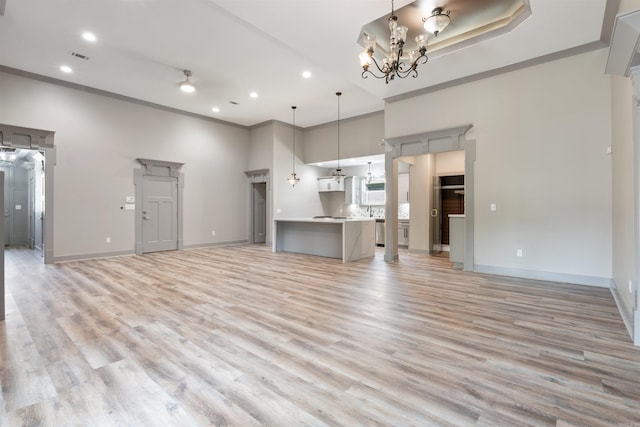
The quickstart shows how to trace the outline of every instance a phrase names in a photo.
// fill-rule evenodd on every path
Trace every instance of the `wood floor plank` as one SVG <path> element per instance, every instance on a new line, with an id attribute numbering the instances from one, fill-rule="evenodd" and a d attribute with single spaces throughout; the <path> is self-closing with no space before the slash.
<path id="1" fill-rule="evenodd" d="M 288 253 L 274 253 L 262 245 L 241 245 L 44 265 L 32 251 L 10 248 L 6 253 L 7 317 L 0 330 L 0 426 L 43 425 L 123 426 L 127 425 L 250 426 L 580 426 L 640 425 L 640 349 L 633 347 L 608 289 L 453 271 L 447 259 L 402 252 L 398 262 L 384 263 L 382 250 L 373 258 L 345 264 L 333 259 Z"/>

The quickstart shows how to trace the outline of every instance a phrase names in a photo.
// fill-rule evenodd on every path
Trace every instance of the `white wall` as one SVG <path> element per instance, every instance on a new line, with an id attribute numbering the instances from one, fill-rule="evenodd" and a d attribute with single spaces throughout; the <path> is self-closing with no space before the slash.
<path id="1" fill-rule="evenodd" d="M 140 167 L 135 158 L 147 158 L 184 163 L 184 246 L 247 240 L 245 171 L 249 150 L 249 131 L 243 128 L 190 117 L 86 92 L 0 72 L 0 116 L 5 124 L 55 131 L 57 163 L 54 167 L 54 205 L 45 209 L 54 211 L 54 258 L 92 256 L 117 253 L 131 253 L 134 249 L 134 211 L 121 210 L 126 196 L 134 195 L 133 170 Z M 105 244 L 105 237 L 111 237 L 111 244 Z"/>
<path id="2" fill-rule="evenodd" d="M 438 153 L 435 155 L 436 159 L 436 176 L 459 175 L 457 174 L 464 175 L 464 150 L 457 150 L 459 151 L 454 151 Z"/>
<path id="3" fill-rule="evenodd" d="M 302 133 L 299 129 L 296 133 L 296 172 L 301 181 L 293 188 L 287 180 L 292 171 L 293 166 L 292 147 L 292 130 L 290 126 L 274 121 L 274 147 L 272 184 L 273 182 L 274 218 L 285 218 L 310 217 L 322 214 L 322 207 L 318 191 L 317 178 L 325 173 L 325 169 L 304 165 L 301 160 L 300 152 L 298 147 L 304 146 L 302 142 Z"/>
<path id="4" fill-rule="evenodd" d="M 384 154 L 384 145 L 382 140 L 384 136 L 384 112 L 379 112 L 340 121 L 340 159 L 345 159 L 370 155 Z M 304 140 L 304 163 L 313 163 L 334 160 L 338 160 L 337 121 L 327 124 L 305 129 Z"/>
<path id="5" fill-rule="evenodd" d="M 432 221 L 430 213 L 432 207 L 433 191 L 433 178 L 436 167 L 436 155 L 429 154 L 429 155 L 414 156 L 414 163 L 410 170 L 410 229 L 409 233 L 410 239 L 409 246 L 409 250 L 413 252 L 424 253 L 429 253 L 432 247 Z"/>
<path id="6" fill-rule="evenodd" d="M 610 79 L 603 72 L 608 52 L 603 49 L 527 68 L 444 90 L 388 104 L 385 117 L 385 137 L 398 137 L 468 124 L 474 124 L 466 139 L 478 142 L 475 168 L 475 265 L 478 270 L 555 279 L 607 286 L 611 277 L 611 157 L 605 151 L 611 142 Z M 488 210 L 491 203 L 497 203 L 497 212 Z M 516 249 L 523 249 L 524 257 L 516 257 Z"/>
<path id="7" fill-rule="evenodd" d="M 638 230 L 635 221 L 635 194 L 638 188 L 634 176 L 634 157 L 633 130 L 633 114 L 635 109 L 633 91 L 631 79 L 619 76 L 612 76 L 612 141 L 613 181 L 612 185 L 613 213 L 612 231 L 613 235 L 612 260 L 613 266 L 613 283 L 616 288 L 625 316 L 631 318 L 634 305 L 634 293 L 637 288 L 635 263 L 636 259 L 636 251 L 635 242 Z M 631 281 L 631 289 L 627 286 Z"/>
<path id="8" fill-rule="evenodd" d="M 621 0 L 620 3 L 618 13 L 627 13 L 625 12 L 640 10 L 640 0 Z"/>
<path id="9" fill-rule="evenodd" d="M 250 138 L 248 170 L 254 171 L 252 170 L 271 169 L 273 162 L 273 123 L 269 123 L 264 125 L 251 129 Z"/>

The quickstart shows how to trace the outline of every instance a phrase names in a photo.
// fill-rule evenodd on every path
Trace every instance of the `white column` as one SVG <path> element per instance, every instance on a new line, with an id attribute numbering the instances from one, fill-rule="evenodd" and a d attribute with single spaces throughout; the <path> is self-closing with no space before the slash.
<path id="1" fill-rule="evenodd" d="M 398 241 L 397 237 L 398 227 L 398 223 L 397 219 L 398 213 L 397 194 L 398 160 L 393 157 L 393 152 L 388 149 L 385 153 L 385 191 L 386 195 L 385 210 L 385 261 L 393 261 L 398 259 Z"/>
<path id="2" fill-rule="evenodd" d="M 635 240 L 635 258 L 634 263 L 635 267 L 634 280 L 636 287 L 635 295 L 636 299 L 633 315 L 634 319 L 633 332 L 634 345 L 640 346 L 640 294 L 638 291 L 638 287 L 640 276 L 640 67 L 635 67 L 630 70 L 634 89 L 635 109 L 633 119 L 634 182 L 634 187 L 633 191 L 634 197 L 634 208 L 635 228 L 634 232 Z"/>

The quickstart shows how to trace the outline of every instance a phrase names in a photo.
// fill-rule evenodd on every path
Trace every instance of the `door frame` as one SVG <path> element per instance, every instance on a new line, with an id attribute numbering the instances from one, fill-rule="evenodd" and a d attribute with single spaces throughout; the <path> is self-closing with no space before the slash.
<path id="1" fill-rule="evenodd" d="M 249 241 L 251 244 L 255 244 L 256 228 L 255 230 L 256 211 L 255 194 L 258 185 L 264 186 L 265 192 L 265 212 L 264 216 L 265 224 L 264 230 L 265 228 L 265 241 L 261 243 L 267 244 L 268 236 L 267 220 L 269 204 L 268 202 L 267 183 L 265 182 L 252 182 L 251 185 L 252 192 L 251 199 L 251 237 Z"/>
<path id="2" fill-rule="evenodd" d="M 465 238 L 464 261 L 463 270 L 468 271 L 475 271 L 474 256 L 474 172 L 476 156 L 476 140 L 466 140 L 466 133 L 473 127 L 472 123 L 466 125 L 423 133 L 385 139 L 385 173 L 386 183 L 385 187 L 386 195 L 385 216 L 387 232 L 385 238 L 385 261 L 390 262 L 398 259 L 397 232 L 397 190 L 398 158 L 443 152 L 464 150 L 465 156 Z"/>
<path id="3" fill-rule="evenodd" d="M 172 177 L 177 179 L 177 250 L 181 252 L 184 248 L 183 231 L 183 200 L 184 174 L 180 171 L 184 163 L 138 158 L 137 160 L 143 167 L 134 169 L 135 203 L 135 252 L 137 256 L 143 254 L 143 237 L 142 226 L 143 216 L 142 214 L 144 201 L 143 182 L 145 176 L 164 177 Z"/>
<path id="4" fill-rule="evenodd" d="M 252 192 L 254 183 L 266 183 L 266 202 L 267 206 L 266 211 L 266 228 L 265 245 L 269 246 L 273 243 L 272 234 L 272 217 L 271 208 L 272 204 L 271 195 L 270 169 L 260 169 L 258 170 L 245 171 L 245 174 L 248 178 L 247 194 L 248 202 L 247 206 L 251 206 L 251 209 L 247 216 L 247 224 L 248 236 L 247 241 L 252 244 L 254 244 L 253 233 L 254 232 L 253 227 L 254 214 L 253 203 L 253 196 Z"/>
<path id="5" fill-rule="evenodd" d="M 2 138 L 1 145 L 11 147 L 42 151 L 45 158 L 45 195 L 43 232 L 44 236 L 44 264 L 50 264 L 55 261 L 54 254 L 54 172 L 56 164 L 56 148 L 54 144 L 54 140 L 55 132 L 53 131 L 21 127 L 12 125 L 0 124 L 0 137 Z"/>

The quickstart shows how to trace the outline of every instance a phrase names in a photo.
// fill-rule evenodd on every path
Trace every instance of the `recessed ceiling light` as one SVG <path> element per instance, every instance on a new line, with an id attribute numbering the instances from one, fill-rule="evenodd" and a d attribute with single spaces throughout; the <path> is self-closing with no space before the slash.
<path id="1" fill-rule="evenodd" d="M 304 72 L 303 70 L 302 76 L 303 78 L 308 79 L 312 76 L 311 72 L 307 70 L 305 70 Z"/>
<path id="2" fill-rule="evenodd" d="M 220 108 L 216 107 L 213 107 L 212 110 L 215 114 L 216 113 L 220 112 Z"/>
<path id="3" fill-rule="evenodd" d="M 251 92 L 250 95 L 250 97 L 256 99 L 254 98 L 258 98 L 258 93 L 256 92 Z"/>
<path id="4" fill-rule="evenodd" d="M 66 65 L 62 65 L 61 67 L 60 65 L 60 71 L 64 72 L 65 73 L 71 73 L 73 71 L 72 68 Z"/>
<path id="5" fill-rule="evenodd" d="M 84 32 L 82 35 L 83 39 L 90 42 L 95 42 L 97 39 L 95 35 L 93 33 L 89 32 Z"/>

